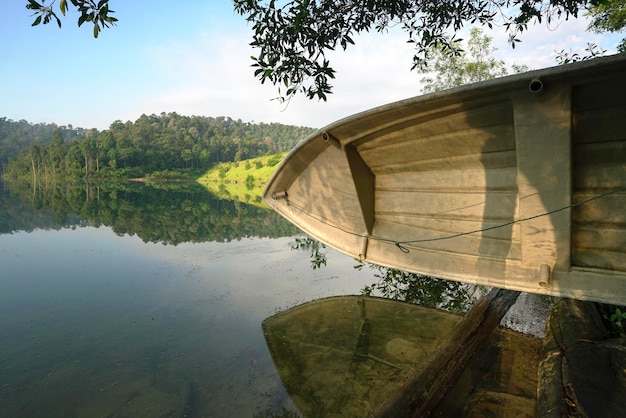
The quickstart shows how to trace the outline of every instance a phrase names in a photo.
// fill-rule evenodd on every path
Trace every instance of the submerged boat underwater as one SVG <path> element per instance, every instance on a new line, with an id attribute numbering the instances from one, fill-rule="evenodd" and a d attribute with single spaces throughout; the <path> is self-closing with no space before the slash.
<path id="1" fill-rule="evenodd" d="M 383 299 L 353 296 L 341 296 L 312 301 L 279 313 L 263 321 L 263 333 L 279 375 L 293 402 L 302 416 L 332 416 L 351 417 L 364 416 L 396 391 L 414 368 L 421 368 L 452 333 L 453 328 L 462 320 L 461 316 L 416 305 Z"/>
<path id="2" fill-rule="evenodd" d="M 426 416 L 415 410 L 431 404 L 426 410 L 434 416 L 533 416 L 536 407 L 537 373 L 542 343 L 540 339 L 498 327 L 498 321 L 489 325 L 476 319 L 493 315 L 480 307 L 479 315 L 462 315 L 393 300 L 358 296 L 338 296 L 312 301 L 274 315 L 263 321 L 263 333 L 277 371 L 298 413 L 304 417 L 334 416 L 339 417 Z M 482 347 L 476 355 L 453 354 L 448 350 L 475 352 L 478 346 Z M 428 381 L 428 390 L 416 392 L 416 386 Z M 462 338 L 465 328 L 471 329 L 468 339 Z M 477 328 L 490 328 L 486 333 L 476 332 Z M 476 347 L 472 343 L 473 339 L 482 341 Z"/>
<path id="3" fill-rule="evenodd" d="M 342 119 L 305 138 L 285 158 L 265 188 L 264 200 L 276 211 L 311 236 L 344 253 L 361 260 L 401 270 L 487 286 L 622 305 L 626 303 L 626 53 L 491 80 L 389 104 Z"/>

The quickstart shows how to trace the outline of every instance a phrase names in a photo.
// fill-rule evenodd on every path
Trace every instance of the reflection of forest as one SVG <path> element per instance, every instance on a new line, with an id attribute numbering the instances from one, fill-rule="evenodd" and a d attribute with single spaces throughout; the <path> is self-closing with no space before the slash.
<path id="1" fill-rule="evenodd" d="M 362 289 L 362 294 L 366 296 L 381 296 L 385 298 L 414 304 L 460 314 L 466 313 L 476 301 L 481 294 L 487 292 L 487 287 L 446 280 L 422 274 L 412 273 L 364 262 L 356 259 L 354 268 L 360 270 L 366 265 L 372 270 L 377 281 Z M 296 238 L 291 249 L 310 252 L 312 269 L 316 269 L 326 265 L 327 261 L 325 252 L 326 246 L 322 243 L 310 237 Z"/>
<path id="2" fill-rule="evenodd" d="M 175 245 L 184 242 L 227 241 L 249 237 L 268 237 L 273 238 L 297 234 L 297 229 L 272 211 L 240 202 L 221 200 L 211 194 L 202 186 L 194 182 L 146 184 L 135 182 L 122 182 L 89 184 L 84 182 L 39 184 L 36 188 L 26 182 L 5 182 L 0 191 L 0 207 L 3 215 L 0 219 L 0 233 L 8 233 L 38 229 L 56 229 L 73 226 L 109 226 L 118 234 L 138 235 L 144 242 L 159 242 Z"/>

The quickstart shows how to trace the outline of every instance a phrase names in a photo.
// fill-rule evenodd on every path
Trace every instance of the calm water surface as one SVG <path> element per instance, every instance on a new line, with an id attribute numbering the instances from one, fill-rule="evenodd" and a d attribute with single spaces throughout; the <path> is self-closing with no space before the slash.
<path id="1" fill-rule="evenodd" d="M 89 190 L 74 197 L 51 200 L 31 199 L 37 202 L 32 209 L 27 192 L 4 193 L 0 229 L 0 417 L 233 417 L 272 416 L 294 408 L 277 374 L 262 333 L 261 321 L 279 311 L 323 296 L 357 294 L 374 280 L 370 270 L 354 270 L 354 260 L 327 249 L 328 267 L 312 270 L 309 253 L 291 250 L 292 237 L 256 237 L 251 233 L 225 228 L 226 239 L 218 240 L 212 234 L 218 226 L 255 224 L 266 227 L 280 221 L 268 221 L 266 212 L 245 212 L 232 203 L 219 203 L 195 189 L 177 196 L 181 204 L 164 203 L 160 194 L 147 202 L 134 190 L 124 190 L 124 201 L 117 189 L 113 201 L 106 190 Z M 152 239 L 158 229 L 200 232 L 192 240 Z M 223 221 L 215 221 L 214 206 L 230 214 Z M 163 216 L 165 205 L 173 207 L 172 215 L 158 221 L 155 213 Z M 206 207 L 210 211 L 197 213 L 189 208 Z M 144 209 L 148 215 L 136 219 Z M 20 227 L 6 225 L 12 221 Z M 156 204 L 158 209 L 145 209 Z"/>

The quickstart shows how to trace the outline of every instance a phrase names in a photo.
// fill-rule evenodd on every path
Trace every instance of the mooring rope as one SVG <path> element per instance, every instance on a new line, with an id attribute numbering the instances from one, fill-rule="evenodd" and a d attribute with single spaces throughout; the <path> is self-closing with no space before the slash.
<path id="1" fill-rule="evenodd" d="M 552 210 L 528 217 L 517 219 L 497 225 L 459 233 L 437 237 L 402 241 L 398 241 L 372 235 L 356 233 L 333 223 L 322 215 L 318 215 L 307 211 L 301 206 L 295 203 L 291 200 L 286 192 L 275 197 L 276 200 L 285 200 L 288 206 L 296 209 L 302 213 L 324 224 L 348 234 L 358 237 L 364 238 L 368 238 L 379 241 L 393 244 L 403 252 L 408 254 L 409 250 L 405 245 L 446 240 L 479 233 L 501 228 L 547 216 L 569 209 L 575 208 L 596 200 L 618 193 L 622 191 L 626 191 L 626 187 L 619 187 L 608 191 L 574 203 Z"/>

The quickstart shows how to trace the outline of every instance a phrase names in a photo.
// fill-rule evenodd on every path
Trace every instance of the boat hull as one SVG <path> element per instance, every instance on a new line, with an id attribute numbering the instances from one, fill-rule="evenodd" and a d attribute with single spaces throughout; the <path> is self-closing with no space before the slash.
<path id="1" fill-rule="evenodd" d="M 626 81 L 626 57 L 622 54 L 488 81 L 393 103 L 342 119 L 307 137 L 287 155 L 266 187 L 263 198 L 271 207 L 312 237 L 357 259 L 397 269 L 465 282 L 536 293 L 620 304 L 626 303 Z"/>

